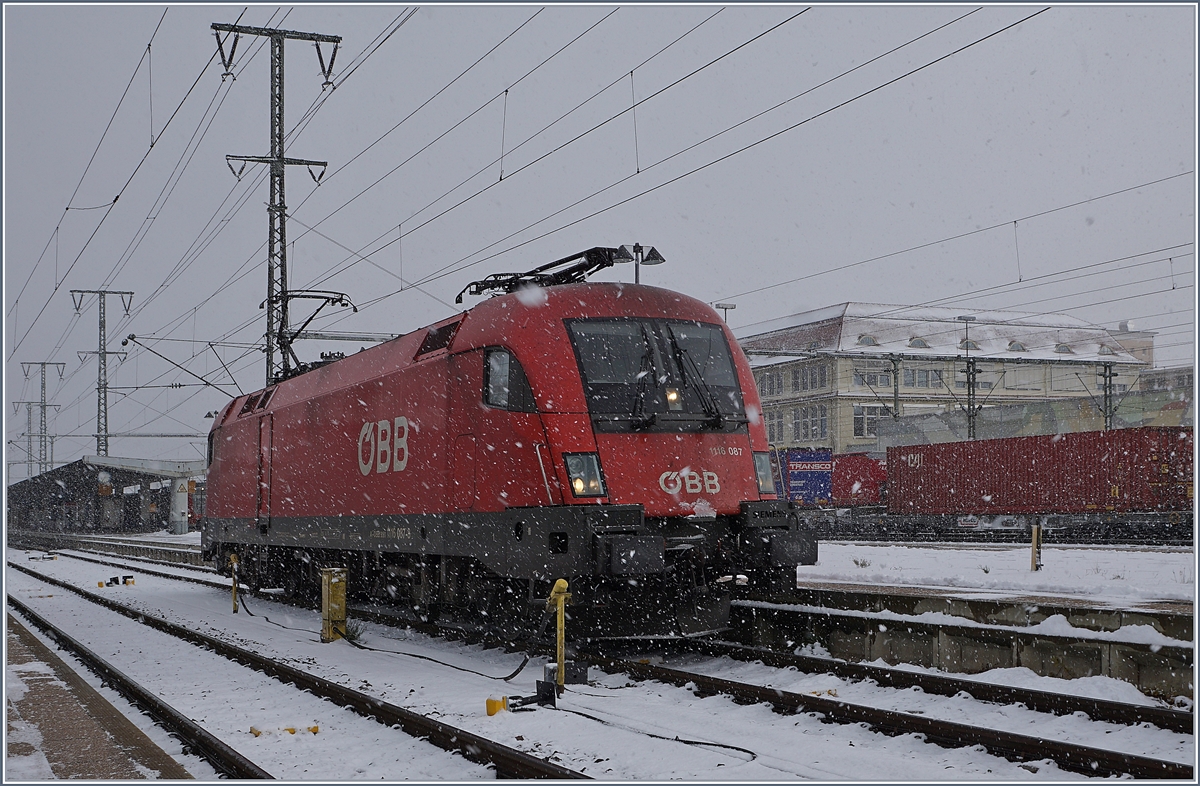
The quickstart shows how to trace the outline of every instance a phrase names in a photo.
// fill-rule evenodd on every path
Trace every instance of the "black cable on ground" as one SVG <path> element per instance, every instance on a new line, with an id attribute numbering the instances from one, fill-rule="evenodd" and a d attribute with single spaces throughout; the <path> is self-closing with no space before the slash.
<path id="1" fill-rule="evenodd" d="M 510 681 L 521 673 L 530 660 L 530 656 L 526 653 L 520 665 L 509 675 L 501 677 L 486 674 L 420 654 L 376 648 L 361 644 L 351 639 L 345 630 L 335 627 L 334 630 L 350 645 L 361 650 L 399 655 L 425 660 L 451 668 L 495 680 Z M 264 619 L 271 624 L 290 630 L 316 634 L 311 630 L 290 627 L 274 621 L 264 615 Z M 251 616 L 256 616 L 249 609 L 246 603 L 244 594 L 239 594 L 239 600 L 243 609 Z M 545 628 L 544 621 L 541 629 Z M 545 620 L 549 617 L 547 613 Z"/>
<path id="2" fill-rule="evenodd" d="M 514 672 L 507 676 L 501 677 L 486 674 L 464 667 L 438 660 L 429 656 L 406 652 L 370 647 L 359 643 L 351 639 L 344 630 L 335 627 L 334 630 L 350 645 L 361 650 L 399 655 L 425 660 L 454 669 L 490 679 L 504 681 L 509 681 L 517 676 L 525 668 L 530 658 L 529 654 L 525 654 L 522 662 Z"/>
<path id="3" fill-rule="evenodd" d="M 578 711 L 556 707 L 557 710 L 577 715 L 613 728 L 618 728 L 644 735 L 656 739 L 678 742 L 687 745 L 711 747 L 726 749 L 744 753 L 751 757 L 749 761 L 757 760 L 757 755 L 754 751 L 737 746 L 720 743 L 685 739 L 677 736 L 671 737 L 656 734 L 640 729 L 615 723 Z"/>
<path id="4" fill-rule="evenodd" d="M 290 627 L 274 621 L 263 614 L 263 618 L 269 623 L 285 629 L 300 632 L 304 632 L 316 635 L 319 635 L 319 632 L 306 629 Z M 239 593 L 238 597 L 242 607 L 251 617 L 258 616 L 252 613 L 246 604 L 244 594 Z"/>

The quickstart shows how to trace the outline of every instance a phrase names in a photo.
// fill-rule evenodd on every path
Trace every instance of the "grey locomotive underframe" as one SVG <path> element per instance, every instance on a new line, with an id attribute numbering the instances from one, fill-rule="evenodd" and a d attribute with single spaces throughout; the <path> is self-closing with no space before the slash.
<path id="1" fill-rule="evenodd" d="M 362 516 L 272 517 L 268 520 L 207 518 L 202 529 L 205 560 L 222 561 L 224 552 L 252 551 L 256 547 L 470 558 L 500 577 L 546 580 L 572 576 L 635 576 L 661 573 L 666 566 L 668 553 L 698 547 L 711 551 L 720 537 L 735 557 L 733 567 L 760 571 L 816 562 L 816 534 L 804 527 L 788 503 L 747 501 L 738 515 L 690 519 L 646 519 L 640 505 L 561 506 L 511 509 L 501 512 Z"/>

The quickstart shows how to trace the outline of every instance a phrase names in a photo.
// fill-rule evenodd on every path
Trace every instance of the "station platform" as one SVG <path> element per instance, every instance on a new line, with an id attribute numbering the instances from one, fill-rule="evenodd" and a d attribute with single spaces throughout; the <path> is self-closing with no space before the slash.
<path id="1" fill-rule="evenodd" d="M 10 614 L 7 618 L 6 780 L 81 779 L 99 781 L 142 779 L 192 780 L 194 776 L 156 744 Z"/>
<path id="2" fill-rule="evenodd" d="M 1146 601 L 1111 603 L 1099 603 L 1096 599 L 1062 594 L 1034 593 L 1010 590 L 1000 591 L 972 588 L 948 588 L 871 584 L 807 579 L 799 582 L 791 595 L 795 602 L 803 605 L 869 612 L 889 611 L 901 614 L 917 615 L 928 612 L 938 612 L 985 625 L 1030 626 L 1056 615 L 1064 616 L 1073 626 L 1098 631 L 1115 631 L 1127 625 L 1148 625 L 1164 635 L 1184 641 L 1192 641 L 1194 637 L 1194 612 L 1192 603 L 1173 601 Z"/>

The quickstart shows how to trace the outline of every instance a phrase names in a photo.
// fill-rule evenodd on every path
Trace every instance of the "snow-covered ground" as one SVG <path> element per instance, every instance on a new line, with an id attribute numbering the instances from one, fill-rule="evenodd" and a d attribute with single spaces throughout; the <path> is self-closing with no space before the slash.
<path id="1" fill-rule="evenodd" d="M 1084 599 L 1101 606 L 1125 607 L 1155 601 L 1195 601 L 1197 560 L 1193 549 L 1181 547 L 1106 546 L 1055 545 L 1042 547 L 1042 570 L 1032 572 L 1030 546 L 1015 544 L 906 545 L 825 541 L 819 544 L 818 563 L 797 568 L 798 581 L 839 582 L 870 585 L 891 585 L 953 589 L 977 597 L 1058 595 Z"/>
<path id="2" fill-rule="evenodd" d="M 135 585 L 95 589 L 112 569 L 65 559 L 29 565 L 193 628 L 287 660 L 291 664 L 425 714 L 604 779 L 798 780 L 1052 780 L 1080 778 L 1045 762 L 1019 765 L 971 748 L 944 749 L 912 735 L 887 737 L 858 726 L 826 724 L 811 716 L 781 715 L 764 706 L 740 706 L 724 697 L 699 698 L 684 689 L 593 672 L 591 685 L 573 687 L 558 708 L 486 716 L 487 697 L 532 694 L 542 665 L 536 659 L 510 684 L 461 669 L 498 677 L 510 673 L 520 661 L 517 655 L 433 639 L 367 623 L 362 643 L 388 652 L 360 651 L 343 642 L 320 644 L 318 614 L 252 599 L 253 616 L 231 613 L 228 592 L 142 574 Z M 232 670 L 210 653 L 168 643 L 143 627 L 61 591 L 46 593 L 37 581 L 13 570 L 7 572 L 8 591 L 51 617 L 98 651 L 113 655 L 146 687 L 175 694 L 210 729 L 283 777 L 306 779 L 471 778 L 470 766 L 439 751 L 399 746 L 384 728 L 368 729 L 328 702 L 308 704 Z M 1057 718 L 1016 707 L 989 705 L 962 697 L 940 697 L 747 664 L 711 660 L 704 670 L 796 691 L 837 692 L 840 698 L 1037 734 L 1044 730 L 1081 744 L 1180 761 L 1195 757 L 1194 738 L 1157 729 L 1096 724 L 1081 718 Z M 1079 681 L 1046 680 L 1011 670 L 996 679 L 1071 693 Z M 1092 677 L 1085 688 L 1088 694 L 1127 700 L 1129 685 Z M 302 738 L 279 732 L 285 723 L 320 725 L 321 733 Z M 824 549 L 822 561 L 833 559 L 840 548 L 866 548 L 847 545 Z M 250 725 L 270 732 L 258 738 L 249 735 Z M 21 563 L 27 556 L 11 549 L 8 558 Z"/>

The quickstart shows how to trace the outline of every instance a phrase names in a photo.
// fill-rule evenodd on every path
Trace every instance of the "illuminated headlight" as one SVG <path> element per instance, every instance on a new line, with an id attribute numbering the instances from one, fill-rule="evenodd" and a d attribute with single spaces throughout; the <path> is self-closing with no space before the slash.
<path id="1" fill-rule="evenodd" d="M 769 453 L 754 453 L 754 460 L 758 487 L 761 494 L 775 494 L 776 491 Z"/>
<path id="2" fill-rule="evenodd" d="M 682 402 L 679 390 L 675 388 L 667 388 L 665 394 L 666 399 L 669 411 L 677 411 L 682 410 Z"/>
<path id="3" fill-rule="evenodd" d="M 581 453 L 577 454 L 564 454 L 564 458 L 570 485 L 575 497 L 598 497 L 606 495 L 598 455 L 594 453 Z"/>

